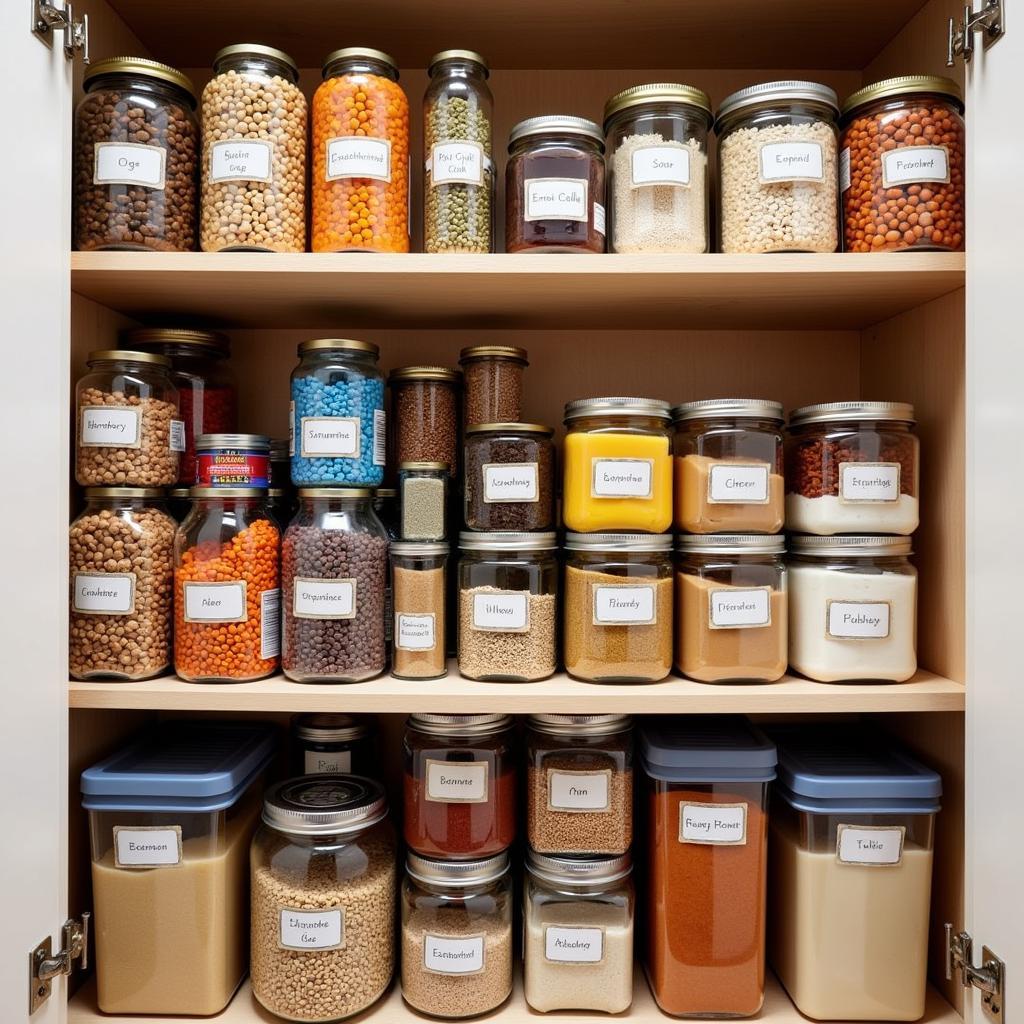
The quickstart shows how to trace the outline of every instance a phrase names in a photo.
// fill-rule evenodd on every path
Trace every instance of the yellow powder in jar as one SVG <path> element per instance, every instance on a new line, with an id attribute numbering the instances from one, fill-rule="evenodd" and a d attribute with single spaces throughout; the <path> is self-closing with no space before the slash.
<path id="1" fill-rule="evenodd" d="M 719 465 L 750 466 L 767 464 L 745 459 L 714 459 L 699 455 L 692 454 L 674 458 L 674 491 L 675 523 L 677 528 L 692 533 L 706 534 L 724 532 L 777 533 L 783 528 L 785 516 L 784 477 L 778 473 L 768 473 L 768 503 L 714 502 L 709 501 L 709 484 L 712 467 Z"/>

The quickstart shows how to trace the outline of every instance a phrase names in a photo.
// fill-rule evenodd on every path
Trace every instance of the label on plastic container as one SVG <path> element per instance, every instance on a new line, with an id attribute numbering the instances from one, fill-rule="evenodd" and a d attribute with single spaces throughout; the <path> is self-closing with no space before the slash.
<path id="1" fill-rule="evenodd" d="M 679 842 L 686 844 L 715 845 L 745 845 L 747 840 L 747 803 L 698 803 L 685 802 L 680 804 L 679 823 Z"/>
<path id="2" fill-rule="evenodd" d="M 351 751 L 349 750 L 327 752 L 323 751 L 305 750 L 304 755 L 304 774 L 347 774 L 351 772 Z"/>
<path id="3" fill-rule="evenodd" d="M 373 414 L 373 444 L 372 461 L 374 466 L 384 466 L 386 462 L 386 412 L 382 409 L 374 409 Z"/>
<path id="4" fill-rule="evenodd" d="M 429 758 L 425 760 L 426 774 L 426 799 L 431 802 L 452 803 L 482 803 L 488 800 L 489 778 L 488 763 L 484 761 L 474 762 L 452 762 Z"/>
<path id="5" fill-rule="evenodd" d="M 331 138 L 326 142 L 325 155 L 325 180 L 330 181 L 349 178 L 365 178 L 391 183 L 391 142 L 385 139 L 357 136 Z"/>
<path id="6" fill-rule="evenodd" d="M 591 498 L 635 498 L 650 499 L 653 493 L 653 459 L 607 459 L 593 458 L 592 465 Z"/>
<path id="7" fill-rule="evenodd" d="M 868 826 L 843 824 L 839 823 L 837 831 L 837 859 L 839 863 L 882 867 L 899 865 L 901 861 L 906 830 L 905 826 Z"/>
<path id="8" fill-rule="evenodd" d="M 78 443 L 85 447 L 108 447 L 130 449 L 137 449 L 141 447 L 141 409 L 109 406 L 87 406 L 82 408 Z"/>
<path id="9" fill-rule="evenodd" d="M 657 612 L 655 600 L 655 587 L 646 585 L 612 586 L 594 585 L 593 590 L 593 625 L 648 625 L 657 623 Z"/>
<path id="10" fill-rule="evenodd" d="M 395 617 L 395 644 L 398 649 L 412 651 L 426 651 L 433 650 L 435 646 L 435 617 L 434 613 L 414 614 L 398 613 Z"/>
<path id="11" fill-rule="evenodd" d="M 900 496 L 901 468 L 900 463 L 873 462 L 839 463 L 839 498 L 841 503 L 867 503 L 876 504 L 898 502 Z"/>
<path id="12" fill-rule="evenodd" d="M 841 601 L 829 600 L 827 604 L 826 627 L 826 635 L 834 638 L 883 639 L 889 637 L 891 608 L 890 602 L 875 602 Z"/>
<path id="13" fill-rule="evenodd" d="M 174 419 L 170 421 L 169 430 L 169 450 L 174 452 L 183 453 L 186 449 L 186 443 L 185 426 L 184 421 Z"/>
<path id="14" fill-rule="evenodd" d="M 524 221 L 549 220 L 587 222 L 589 218 L 589 183 L 587 179 L 531 178 L 524 181 Z"/>
<path id="15" fill-rule="evenodd" d="M 161 190 L 165 188 L 166 152 L 164 147 L 133 143 L 108 142 L 95 143 L 93 181 L 97 185 L 110 184 L 142 185 L 151 188 Z"/>
<path id="16" fill-rule="evenodd" d="M 72 611 L 77 614 L 98 615 L 114 615 L 133 614 L 135 610 L 136 574 L 75 573 L 73 578 Z"/>
<path id="17" fill-rule="evenodd" d="M 759 179 L 761 183 L 773 183 L 803 181 L 821 181 L 824 177 L 822 144 L 809 142 L 787 142 L 761 144 L 759 151 Z"/>
<path id="18" fill-rule="evenodd" d="M 480 631 L 528 632 L 530 627 L 529 602 L 529 593 L 522 591 L 489 591 L 473 595 L 472 616 L 472 629 Z"/>
<path id="19" fill-rule="evenodd" d="M 630 174 L 630 183 L 633 188 L 658 185 L 689 187 L 691 178 L 690 167 L 690 148 L 662 146 L 650 146 L 634 150 L 631 155 Z"/>
<path id="20" fill-rule="evenodd" d="M 771 601 L 772 587 L 766 586 L 761 588 L 739 589 L 732 587 L 709 590 L 709 627 L 713 629 L 734 628 L 740 627 L 747 628 L 767 627 L 771 625 Z"/>
<path id="21" fill-rule="evenodd" d="M 431 158 L 428 166 L 432 188 L 449 182 L 482 186 L 485 157 L 483 148 L 479 143 L 460 141 L 434 144 L 431 149 Z"/>
<path id="22" fill-rule="evenodd" d="M 485 966 L 485 938 L 483 934 L 462 936 L 454 938 L 426 933 L 424 937 L 424 968 L 427 972 L 452 975 L 470 975 L 482 972 Z"/>
<path id="23" fill-rule="evenodd" d="M 839 187 L 841 193 L 845 193 L 851 186 L 851 151 L 849 147 L 845 147 L 840 153 L 839 160 Z"/>
<path id="24" fill-rule="evenodd" d="M 361 420 L 357 417 L 301 417 L 300 426 L 300 454 L 302 458 L 346 458 L 359 459 L 361 447 Z"/>
<path id="25" fill-rule="evenodd" d="M 562 963 L 600 963 L 604 956 L 604 930 L 600 928 L 580 928 L 548 926 L 545 930 L 545 960 Z"/>
<path id="26" fill-rule="evenodd" d="M 341 949 L 345 947 L 345 910 L 339 907 L 334 909 L 314 911 L 286 908 L 282 908 L 279 913 L 280 926 L 278 944 L 280 949 L 297 950 L 313 950 L 320 951 Z"/>
<path id="27" fill-rule="evenodd" d="M 268 141 L 251 140 L 219 141 L 210 146 L 210 182 L 233 181 L 250 181 L 268 183 L 272 181 L 272 166 L 273 144 Z"/>
<path id="28" fill-rule="evenodd" d="M 261 641 L 260 656 L 261 660 L 269 660 L 280 656 L 281 636 L 281 591 L 275 588 L 263 591 L 261 595 Z"/>
<path id="29" fill-rule="evenodd" d="M 947 146 L 906 146 L 881 153 L 883 189 L 905 184 L 930 183 L 949 183 L 950 179 L 949 156 Z"/>
<path id="30" fill-rule="evenodd" d="M 611 769 L 598 771 L 585 771 L 551 770 L 547 773 L 547 800 L 548 810 L 575 812 L 602 812 L 611 810 L 610 797 Z"/>
<path id="31" fill-rule="evenodd" d="M 248 616 L 246 593 L 248 583 L 244 580 L 229 582 L 184 582 L 184 621 L 189 622 L 242 622 L 247 620 Z"/>
<path id="32" fill-rule="evenodd" d="M 536 463 L 483 464 L 483 499 L 485 503 L 535 503 L 539 501 L 538 468 Z"/>
<path id="33" fill-rule="evenodd" d="M 180 825 L 162 825 L 158 826 L 113 826 L 114 868 L 131 869 L 178 866 L 182 859 L 182 831 Z"/>
<path id="34" fill-rule="evenodd" d="M 729 462 L 712 464 L 709 469 L 707 499 L 709 504 L 766 504 L 770 501 L 769 484 L 770 468 L 768 464 L 739 465 Z"/>
<path id="35" fill-rule="evenodd" d="M 298 618 L 325 620 L 342 620 L 355 618 L 356 612 L 357 578 L 324 579 L 318 578 L 295 577 L 293 587 L 293 615 Z"/>

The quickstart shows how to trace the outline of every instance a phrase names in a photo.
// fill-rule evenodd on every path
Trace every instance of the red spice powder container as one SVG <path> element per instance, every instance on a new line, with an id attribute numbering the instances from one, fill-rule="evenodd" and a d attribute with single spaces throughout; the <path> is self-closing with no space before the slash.
<path id="1" fill-rule="evenodd" d="M 404 739 L 404 831 L 406 844 L 419 855 L 455 858 L 474 858 L 493 855 L 507 848 L 515 839 L 515 767 L 511 747 L 513 718 L 505 714 L 419 714 L 408 717 Z"/>

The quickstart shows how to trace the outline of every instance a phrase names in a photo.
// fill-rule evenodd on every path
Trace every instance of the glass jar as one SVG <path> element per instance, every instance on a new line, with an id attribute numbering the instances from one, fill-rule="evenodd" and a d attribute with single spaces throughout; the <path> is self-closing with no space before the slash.
<path id="1" fill-rule="evenodd" d="M 76 387 L 76 481 L 82 486 L 121 486 L 144 487 L 171 486 L 178 480 L 180 454 L 184 449 L 183 423 L 179 418 L 179 394 L 170 377 L 170 359 L 153 353 L 116 350 L 101 350 L 88 353 L 88 372 L 78 380 Z"/>
<path id="2" fill-rule="evenodd" d="M 781 81 L 750 86 L 726 97 L 718 111 L 714 127 L 718 137 L 720 240 L 722 253 L 810 252 L 831 253 L 838 249 L 838 177 L 837 136 L 838 98 L 830 87 L 806 81 Z"/>
<path id="3" fill-rule="evenodd" d="M 732 682 L 773 682 L 783 677 L 788 664 L 787 574 L 783 558 L 785 543 L 782 537 L 749 534 L 677 536 L 675 662 L 677 670 L 693 680 L 709 683 Z"/>
<path id="4" fill-rule="evenodd" d="M 282 668 L 288 678 L 301 682 L 358 682 L 381 674 L 386 666 L 384 622 L 389 540 L 372 507 L 372 492 L 368 489 L 330 488 L 300 488 L 299 509 L 285 533 L 282 548 L 282 573 L 284 602 Z"/>
<path id="5" fill-rule="evenodd" d="M 188 682 L 230 682 L 260 679 L 271 674 L 278 668 L 280 648 L 280 531 L 267 512 L 265 488 L 191 488 L 192 509 L 175 534 L 174 658 L 177 675 Z"/>
<path id="6" fill-rule="evenodd" d="M 817 681 L 877 680 L 904 682 L 916 673 L 917 573 L 907 558 L 912 552 L 910 537 L 850 535 L 834 537 L 795 536 L 791 537 L 789 661 L 792 668 Z"/>
<path id="7" fill-rule="evenodd" d="M 481 423 L 518 423 L 522 416 L 523 372 L 528 365 L 527 352 L 522 347 L 501 345 L 478 345 L 462 348 L 459 361 L 464 373 L 464 396 L 463 419 L 465 429 Z"/>
<path id="8" fill-rule="evenodd" d="M 259 44 L 244 43 L 224 47 L 213 58 L 214 75 L 202 92 L 201 250 L 208 252 L 240 251 L 304 252 L 306 217 L 305 202 L 307 115 L 306 99 L 298 86 L 299 68 L 285 52 Z"/>
<path id="9" fill-rule="evenodd" d="M 317 339 L 300 343 L 298 349 L 299 365 L 292 371 L 290 424 L 292 484 L 301 487 L 320 483 L 356 487 L 375 487 L 383 482 L 386 451 L 384 396 L 384 376 L 377 366 L 379 347 L 372 343 L 347 339 Z"/>
<path id="10" fill-rule="evenodd" d="M 567 533 L 565 538 L 564 657 L 566 671 L 575 678 L 593 682 L 657 682 L 667 677 L 672 667 L 673 606 L 672 539 L 670 535 L 592 533 Z"/>
<path id="11" fill-rule="evenodd" d="M 402 890 L 401 909 L 401 973 L 402 995 L 406 1002 L 419 1012 L 444 1019 L 471 1017 L 490 1012 L 502 1004 L 511 993 L 513 956 L 512 895 L 508 852 L 481 860 L 461 861 L 437 860 L 409 853 Z"/>
<path id="12" fill-rule="evenodd" d="M 925 75 L 909 75 L 880 81 L 855 92 L 843 105 L 840 161 L 844 251 L 863 252 L 912 249 L 921 250 L 963 251 L 965 246 L 965 146 L 964 105 L 960 87 L 948 78 Z"/>
<path id="13" fill-rule="evenodd" d="M 555 533 L 475 533 L 460 533 L 458 662 L 460 673 L 469 679 L 524 681 L 541 680 L 553 674 L 556 668 L 557 603 L 558 569 L 555 555 L 556 539 Z"/>
<path id="14" fill-rule="evenodd" d="M 526 738 L 527 788 L 527 836 L 531 850 L 544 854 L 621 855 L 629 851 L 633 838 L 633 745 L 631 716 L 616 714 L 542 714 L 529 716 Z"/>
<path id="15" fill-rule="evenodd" d="M 409 104 L 398 82 L 399 72 L 392 58 L 378 50 L 361 47 L 349 47 L 331 52 L 323 63 L 323 80 L 312 100 L 312 252 L 350 251 L 409 252 L 410 165 L 409 160 Z"/>
<path id="16" fill-rule="evenodd" d="M 492 422 L 479 424 L 465 429 L 464 468 L 464 505 L 466 526 L 471 530 L 490 531 L 542 531 L 555 529 L 554 502 L 554 461 L 553 428 L 541 424 Z"/>
<path id="17" fill-rule="evenodd" d="M 605 184 L 604 143 L 601 128 L 593 122 L 580 117 L 556 115 L 529 118 L 516 125 L 510 135 L 506 173 L 506 219 L 505 246 L 507 252 L 570 252 L 603 253 L 605 248 Z"/>
<path id="18" fill-rule="evenodd" d="M 915 410 L 909 403 L 852 401 L 827 403 L 799 408 L 790 415 L 786 456 L 786 525 L 789 530 L 821 535 L 866 532 L 911 535 L 919 526 L 919 442 L 913 431 Z"/>
<path id="19" fill-rule="evenodd" d="M 393 370 L 388 381 L 393 397 L 393 416 L 396 427 L 396 462 L 436 462 L 445 463 L 451 476 L 456 476 L 458 460 L 458 391 L 462 376 L 460 370 L 431 366 L 411 366 Z"/>
<path id="20" fill-rule="evenodd" d="M 401 539 L 408 541 L 444 541 L 447 533 L 447 504 L 449 477 L 448 464 L 443 462 L 402 462 L 399 467 L 399 485 L 401 520 Z"/>
<path id="21" fill-rule="evenodd" d="M 419 855 L 435 857 L 461 859 L 492 856 L 506 850 L 515 839 L 516 805 L 516 764 L 512 746 L 514 722 L 510 715 L 497 714 L 410 714 L 404 736 L 404 834 L 406 844 Z"/>
<path id="22" fill-rule="evenodd" d="M 227 487 L 246 486 L 267 488 L 270 481 L 270 441 L 265 435 L 249 434 L 215 433 L 201 435 L 195 440 L 197 487 Z"/>
<path id="23" fill-rule="evenodd" d="M 394 608 L 392 674 L 398 678 L 419 679 L 435 679 L 447 676 L 446 643 L 446 566 L 449 548 L 446 543 L 418 543 L 396 542 L 391 545 L 392 580 Z"/>
<path id="24" fill-rule="evenodd" d="M 174 520 L 167 514 L 161 489 L 126 488 L 86 488 L 84 509 L 71 523 L 68 542 L 70 594 L 69 621 L 69 667 L 72 678 L 146 679 L 162 674 L 171 664 Z"/>
<path id="25" fill-rule="evenodd" d="M 291 1021 L 326 1022 L 350 1017 L 375 1003 L 389 987 L 395 964 L 396 845 L 382 785 L 367 778 L 344 774 L 298 778 L 276 784 L 265 793 L 262 823 L 253 841 L 251 856 L 251 983 L 253 996 L 270 1012 Z"/>
<path id="26" fill-rule="evenodd" d="M 530 1007 L 543 1013 L 555 1010 L 587 1010 L 620 1014 L 631 1006 L 633 990 L 633 941 L 635 902 L 630 855 L 586 859 L 550 856 L 529 850 L 524 883 L 523 929 L 524 995 Z"/>
<path id="27" fill-rule="evenodd" d="M 673 446 L 674 459 L 675 527 L 680 530 L 698 534 L 734 532 L 775 534 L 783 528 L 785 517 L 783 434 L 784 413 L 782 403 L 753 399 L 719 399 L 688 402 L 672 409 L 675 431 Z"/>
<path id="28" fill-rule="evenodd" d="M 275 487 L 291 488 L 289 438 L 270 438 L 270 449 L 271 485 Z"/>
<path id="29" fill-rule="evenodd" d="M 379 767 L 375 756 L 374 727 L 372 717 L 335 713 L 307 713 L 293 716 L 291 723 L 291 762 L 293 775 L 350 774 L 372 776 L 378 773 Z"/>
<path id="30" fill-rule="evenodd" d="M 479 54 L 468 50 L 447 50 L 435 55 L 428 66 L 430 82 L 424 98 L 424 247 L 426 252 L 488 253 L 494 250 L 495 165 L 492 158 L 493 97 L 487 84 L 489 72 L 486 62 Z"/>
<path id="31" fill-rule="evenodd" d="M 193 251 L 196 244 L 197 180 L 199 141 L 195 94 L 191 81 L 182 73 L 166 65 L 142 58 L 120 57 L 98 61 L 87 66 L 82 84 L 86 94 L 76 108 L 74 135 L 74 244 L 79 251 L 110 249 L 122 250 Z"/>
<path id="32" fill-rule="evenodd" d="M 704 253 L 709 251 L 710 176 L 708 172 L 708 132 L 712 119 L 710 100 L 704 92 L 688 85 L 665 83 L 631 87 L 613 96 L 605 105 L 604 128 L 607 139 L 611 223 L 610 252 Z"/>
<path id="33" fill-rule="evenodd" d="M 567 429 L 563 451 L 563 517 L 566 528 L 575 532 L 629 531 L 663 533 L 672 526 L 672 471 L 670 415 L 668 402 L 653 399 L 612 397 L 575 400 L 566 405 L 564 421 Z"/>

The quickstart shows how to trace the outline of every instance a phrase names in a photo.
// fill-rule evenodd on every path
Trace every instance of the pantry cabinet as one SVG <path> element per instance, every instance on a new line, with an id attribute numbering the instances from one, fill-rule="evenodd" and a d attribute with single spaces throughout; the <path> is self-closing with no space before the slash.
<path id="1" fill-rule="evenodd" d="M 927 1022 L 983 1021 L 979 995 L 945 979 L 943 924 L 966 930 L 1008 964 L 1008 1024 L 1024 1014 L 1017 977 L 1024 969 L 1019 747 L 1024 726 L 1016 641 L 1020 628 L 1018 520 L 1024 497 L 1019 448 L 1024 352 L 1020 337 L 1021 260 L 1016 226 L 1024 223 L 1020 144 L 1011 110 L 1024 89 L 1024 28 L 1007 18 L 1005 36 L 986 49 L 979 34 L 965 75 L 968 184 L 968 253 L 741 256 L 422 255 L 418 163 L 412 186 L 413 234 L 411 255 L 70 253 L 70 121 L 81 88 L 81 52 L 66 60 L 59 31 L 48 46 L 30 32 L 30 0 L 6 0 L 0 13 L 9 95 L 0 241 L 7 348 L 0 397 L 4 425 L 8 578 L 0 591 L 8 711 L 0 751 L 10 811 L 0 841 L 5 927 L 0 930 L 0 1004 L 7 1022 L 94 1024 L 100 1020 L 90 975 L 77 964 L 29 1014 L 29 953 L 48 936 L 59 950 L 62 923 L 90 908 L 88 836 L 78 790 L 79 773 L 137 729 L 163 716 L 244 716 L 284 722 L 292 712 L 328 710 L 377 713 L 385 736 L 384 771 L 392 786 L 401 779 L 400 722 L 411 711 L 690 713 L 734 712 L 797 719 L 843 715 L 868 718 L 895 733 L 944 778 L 943 808 L 937 822 Z M 281 677 L 237 685 L 190 685 L 171 677 L 136 683 L 70 682 L 67 670 L 67 524 L 79 502 L 70 471 L 69 410 L 87 351 L 113 346 L 117 330 L 171 315 L 230 333 L 245 429 L 283 434 L 296 342 L 330 333 L 377 342 L 385 371 L 413 362 L 453 365 L 462 346 L 479 342 L 523 345 L 531 354 L 524 419 L 558 424 L 566 400 L 600 394 L 650 394 L 677 402 L 734 393 L 780 400 L 789 409 L 814 402 L 860 398 L 910 401 L 917 409 L 922 452 L 921 528 L 914 538 L 920 576 L 919 671 L 906 685 L 824 685 L 789 676 L 766 686 L 714 687 L 673 678 L 662 684 L 593 686 L 559 676 L 534 684 L 478 683 L 457 676 L 428 682 L 385 677 L 355 685 L 306 687 Z M 595 114 L 614 91 L 643 81 L 684 81 L 706 88 L 714 102 L 750 82 L 797 76 L 827 83 L 843 96 L 882 76 L 945 71 L 947 18 L 964 16 L 954 0 L 831 1 L 591 0 L 384 0 L 359 12 L 330 0 L 206 0 L 81 0 L 73 17 L 88 14 L 92 58 L 124 53 L 152 57 L 183 69 L 202 87 L 218 47 L 251 38 L 284 48 L 297 58 L 308 95 L 325 51 L 358 42 L 394 52 L 413 111 L 412 153 L 420 152 L 419 108 L 430 54 L 453 45 L 473 45 L 491 61 L 499 171 L 510 126 L 533 113 Z M 245 984 L 217 1021 L 221 1024 L 267 1021 Z M 777 983 L 771 980 L 762 1017 L 794 1024 L 801 1018 Z M 395 989 L 364 1019 L 390 1022 L 416 1019 Z M 639 975 L 630 1020 L 662 1019 Z M 519 984 L 495 1020 L 531 1020 Z"/>

